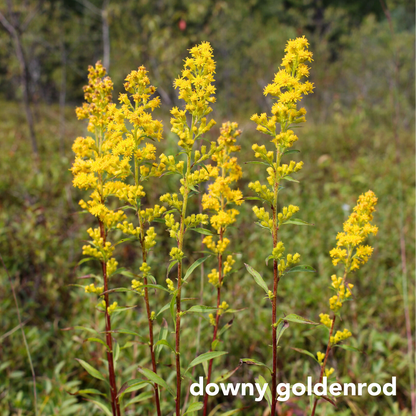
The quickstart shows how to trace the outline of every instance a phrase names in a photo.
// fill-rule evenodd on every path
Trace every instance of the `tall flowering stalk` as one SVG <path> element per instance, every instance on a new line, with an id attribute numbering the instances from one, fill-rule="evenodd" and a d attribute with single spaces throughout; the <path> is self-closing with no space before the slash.
<path id="1" fill-rule="evenodd" d="M 234 208 L 229 208 L 230 205 L 241 205 L 243 201 L 241 190 L 232 188 L 236 181 L 242 177 L 242 170 L 237 161 L 237 157 L 232 157 L 230 153 L 240 151 L 240 146 L 236 145 L 237 137 L 242 133 L 238 128 L 238 124 L 227 122 L 222 125 L 220 137 L 217 140 L 218 147 L 212 156 L 212 159 L 216 164 L 219 174 L 213 183 L 208 186 L 208 193 L 204 194 L 202 198 L 202 206 L 204 210 L 211 210 L 216 213 L 210 217 L 210 221 L 218 236 L 218 240 L 215 242 L 213 236 L 208 236 L 204 238 L 203 242 L 212 253 L 217 257 L 218 265 L 218 269 L 212 269 L 208 277 L 209 281 L 217 290 L 217 309 L 215 318 L 210 314 L 210 321 L 213 328 L 213 335 L 211 345 L 211 350 L 214 350 L 217 342 L 219 323 L 221 315 L 227 310 L 228 305 L 225 301 L 221 302 L 221 289 L 223 285 L 225 277 L 232 271 L 232 267 L 235 262 L 231 254 L 227 255 L 226 260 L 223 262 L 223 256 L 226 249 L 230 242 L 225 236 L 226 231 L 229 226 L 235 223 L 239 211 Z M 211 359 L 208 366 L 207 385 L 211 382 L 213 360 Z M 208 395 L 206 394 L 204 398 L 204 407 L 203 414 L 206 416 L 208 411 Z"/>
<path id="2" fill-rule="evenodd" d="M 317 360 L 321 367 L 319 383 L 321 383 L 324 376 L 329 377 L 334 373 L 334 368 L 326 369 L 329 352 L 339 343 L 352 336 L 352 333 L 346 328 L 342 331 L 339 330 L 334 334 L 336 318 L 340 316 L 340 311 L 344 304 L 351 296 L 354 285 L 348 282 L 348 275 L 357 270 L 368 261 L 373 251 L 373 247 L 363 244 L 366 238 L 371 234 L 376 235 L 379 228 L 371 224 L 377 201 L 374 192 L 369 191 L 359 197 L 353 212 L 343 226 L 343 232 L 338 233 L 336 247 L 329 252 L 335 267 L 339 263 L 344 264 L 344 272 L 342 277 L 335 275 L 331 275 L 332 286 L 336 293 L 329 300 L 329 306 L 332 312 L 332 317 L 328 314 L 321 313 L 320 316 L 321 323 L 327 327 L 329 331 L 329 337 L 325 353 L 317 352 Z M 315 397 L 311 415 L 314 416 L 319 398 Z"/>
<path id="3" fill-rule="evenodd" d="M 204 42 L 190 49 L 190 56 L 185 61 L 182 75 L 174 81 L 174 86 L 179 89 L 179 98 L 185 101 L 185 109 L 181 110 L 175 107 L 171 111 L 172 132 L 177 134 L 179 138 L 178 143 L 186 157 L 186 161 L 177 162 L 173 156 L 160 155 L 161 161 L 169 172 L 180 174 L 180 193 L 166 194 L 161 197 L 161 201 L 168 204 L 172 211 L 165 215 L 165 222 L 171 237 L 175 239 L 178 245 L 170 250 L 171 265 L 178 263 L 176 288 L 171 280 L 167 279 L 168 287 L 176 301 L 175 330 L 176 376 L 176 415 L 180 416 L 181 398 L 181 386 L 182 378 L 181 371 L 180 340 L 181 319 L 184 314 L 181 308 L 181 297 L 183 280 L 183 259 L 185 255 L 183 251 L 185 232 L 192 228 L 197 229 L 199 225 L 208 223 L 208 215 L 200 214 L 187 216 L 188 201 L 192 192 L 198 192 L 196 187 L 201 183 L 218 174 L 218 170 L 209 165 L 201 166 L 204 161 L 213 155 L 216 148 L 215 142 L 211 142 L 211 149 L 207 152 L 206 146 L 202 146 L 200 151 L 194 149 L 195 141 L 211 129 L 215 122 L 212 118 L 208 123 L 206 116 L 212 111 L 211 104 L 215 102 L 215 90 L 214 83 L 215 64 L 213 57 L 213 50 L 208 42 Z M 175 221 L 175 215 L 179 214 L 179 221 Z M 188 115 L 190 119 L 190 124 L 188 124 Z"/>
<path id="4" fill-rule="evenodd" d="M 162 137 L 163 127 L 161 122 L 152 118 L 151 112 L 161 104 L 158 97 L 150 99 L 157 89 L 150 84 L 146 69 L 142 65 L 137 71 L 133 71 L 127 76 L 124 86 L 127 93 L 120 94 L 119 100 L 122 105 L 117 114 L 117 119 L 112 126 L 112 134 L 119 137 L 124 135 L 125 140 L 119 144 L 123 146 L 129 145 L 132 149 L 133 171 L 129 173 L 133 178 L 133 185 L 126 184 L 117 191 L 116 196 L 128 206 L 133 208 L 138 222 L 138 227 L 126 220 L 116 226 L 129 236 L 128 240 L 139 240 L 141 247 L 142 263 L 140 269 L 141 273 L 133 276 L 132 287 L 134 291 L 143 297 L 145 305 L 148 324 L 149 340 L 149 347 L 153 372 L 157 373 L 156 355 L 154 347 L 154 336 L 153 323 L 156 313 L 151 311 L 149 299 L 149 279 L 152 284 L 157 283 L 151 273 L 151 268 L 148 263 L 149 252 L 156 244 L 156 233 L 151 224 L 155 219 L 160 218 L 166 209 L 157 205 L 145 208 L 143 200 L 145 194 L 142 183 L 153 177 L 161 177 L 165 165 L 152 163 L 156 158 L 156 147 L 152 144 L 144 141 L 150 139 L 160 141 Z M 161 416 L 159 388 L 155 383 L 154 388 L 155 405 L 158 416 Z M 129 129 L 125 124 L 129 123 Z"/>
<path id="5" fill-rule="evenodd" d="M 113 211 L 106 205 L 110 196 L 115 194 L 124 185 L 117 179 L 123 179 L 129 175 L 130 165 L 131 148 L 121 146 L 117 149 L 117 144 L 121 139 L 108 133 L 117 113 L 116 105 L 111 102 L 113 85 L 100 62 L 94 67 L 89 67 L 89 83 L 84 88 L 86 102 L 81 108 L 77 108 L 77 115 L 79 119 L 89 119 L 88 130 L 94 137 L 78 137 L 73 146 L 76 157 L 71 170 L 74 176 L 73 183 L 75 187 L 92 191 L 88 201 L 80 200 L 80 206 L 96 217 L 98 222 L 98 227 L 87 231 L 91 238 L 88 245 L 83 245 L 83 254 L 101 263 L 102 273 L 100 280 L 102 285 L 98 286 L 93 283 L 85 287 L 85 292 L 97 294 L 102 300 L 98 306 L 103 310 L 105 317 L 105 340 L 107 355 L 112 413 L 116 416 L 120 415 L 120 406 L 117 396 L 117 388 L 114 364 L 112 330 L 111 323 L 111 314 L 118 308 L 117 301 L 110 305 L 109 294 L 109 280 L 116 271 L 117 267 L 117 262 L 113 256 L 114 246 L 108 239 L 108 234 L 126 216 L 122 210 Z M 80 360 L 81 364 L 88 370 L 92 367 Z"/>
<path id="6" fill-rule="evenodd" d="M 257 124 L 257 130 L 272 137 L 271 141 L 274 145 L 274 150 L 267 150 L 265 146 L 256 144 L 252 146 L 256 158 L 260 159 L 267 166 L 268 179 L 268 185 L 258 182 L 250 182 L 249 187 L 259 196 L 253 199 L 258 199 L 271 208 L 272 216 L 263 208 L 253 207 L 254 212 L 259 221 L 260 226 L 270 231 L 273 243 L 273 250 L 268 259 L 273 259 L 273 290 L 270 290 L 258 272 L 246 265 L 247 269 L 253 276 L 256 281 L 266 292 L 272 304 L 272 337 L 273 359 L 271 372 L 272 384 L 271 416 L 276 415 L 277 359 L 278 339 L 287 325 L 288 318 L 277 320 L 277 293 L 279 281 L 282 276 L 290 271 L 308 271 L 308 266 L 298 266 L 294 269 L 300 258 L 299 254 L 288 254 L 284 260 L 285 247 L 278 234 L 280 226 L 287 224 L 306 225 L 304 221 L 290 218 L 299 211 L 298 207 L 291 205 L 282 208 L 282 212 L 278 213 L 278 198 L 282 180 L 298 182 L 289 175 L 298 171 L 302 168 L 303 162 L 290 161 L 289 164 L 282 164 L 282 159 L 297 150 L 289 150 L 298 139 L 294 132 L 290 129 L 292 125 L 305 122 L 305 108 L 297 109 L 297 102 L 301 100 L 303 95 L 309 94 L 313 89 L 313 84 L 307 81 L 302 82 L 302 78 L 309 76 L 309 67 L 304 63 L 312 60 L 312 53 L 307 49 L 309 44 L 306 37 L 288 41 L 285 50 L 286 54 L 281 64 L 282 68 L 275 75 L 273 82 L 265 87 L 264 94 L 272 97 L 275 101 L 271 109 L 272 115 L 268 117 L 267 113 L 253 115 L 251 119 Z"/>

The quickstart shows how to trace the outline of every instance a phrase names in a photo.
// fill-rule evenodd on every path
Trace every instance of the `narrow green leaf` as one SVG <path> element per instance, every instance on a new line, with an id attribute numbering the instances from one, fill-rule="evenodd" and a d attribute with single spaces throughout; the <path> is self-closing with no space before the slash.
<path id="1" fill-rule="evenodd" d="M 282 154 L 285 155 L 296 153 L 299 153 L 300 151 L 301 150 L 293 149 L 289 149 L 291 150 L 287 150 Z"/>
<path id="2" fill-rule="evenodd" d="M 159 334 L 159 341 L 166 340 L 168 335 L 168 326 L 167 322 L 163 317 L 162 325 Z M 158 360 L 160 353 L 163 348 L 163 345 L 159 344 L 160 345 L 157 345 L 155 352 L 155 357 L 156 361 Z"/>
<path id="3" fill-rule="evenodd" d="M 186 281 L 195 269 L 198 267 L 207 260 L 210 256 L 206 256 L 195 261 L 188 269 L 183 279 L 183 281 Z"/>
<path id="4" fill-rule="evenodd" d="M 286 321 L 296 323 L 300 323 L 312 325 L 319 325 L 319 323 L 317 323 L 308 319 L 303 317 L 296 314 L 290 314 L 282 318 L 281 317 L 278 321 L 278 322 L 282 321 Z"/>
<path id="5" fill-rule="evenodd" d="M 242 365 L 241 363 L 233 370 L 231 370 L 227 372 L 222 374 L 221 376 L 217 377 L 214 381 L 214 383 L 218 383 L 223 382 L 233 375 L 241 366 Z"/>
<path id="6" fill-rule="evenodd" d="M 167 346 L 173 353 L 177 352 L 175 350 L 166 339 L 161 339 L 154 344 L 154 349 L 157 346 Z"/>
<path id="7" fill-rule="evenodd" d="M 168 276 L 171 270 L 178 262 L 178 260 L 172 260 L 169 265 L 167 271 L 167 276 Z"/>
<path id="8" fill-rule="evenodd" d="M 195 412 L 202 409 L 203 407 L 203 403 L 201 402 L 193 402 L 195 403 L 191 403 L 184 414 L 182 415 L 185 416 L 187 414 Z"/>
<path id="9" fill-rule="evenodd" d="M 299 225 L 310 226 L 314 226 L 314 224 L 306 222 L 306 221 L 299 219 L 290 219 L 282 223 L 282 225 L 290 224 Z"/>
<path id="10" fill-rule="evenodd" d="M 299 352 L 305 355 L 307 355 L 314 359 L 315 361 L 319 363 L 319 362 L 315 356 L 310 352 L 306 350 L 298 348 L 291 347 L 292 350 Z"/>
<path id="11" fill-rule="evenodd" d="M 99 391 L 99 390 L 91 388 L 87 389 L 80 390 L 77 392 L 73 394 L 75 395 L 83 395 L 94 394 L 99 395 L 106 396 L 106 394 Z"/>
<path id="12" fill-rule="evenodd" d="M 229 329 L 230 329 L 233 323 L 233 318 L 232 320 L 228 322 L 228 323 L 223 326 L 223 327 L 219 332 L 217 336 L 218 338 L 225 332 Z"/>
<path id="13" fill-rule="evenodd" d="M 87 339 L 83 341 L 85 342 L 89 341 L 90 342 L 96 342 L 101 344 L 108 349 L 108 347 L 106 343 L 102 340 L 98 338 L 87 338 Z"/>
<path id="14" fill-rule="evenodd" d="M 139 390 L 140 389 L 145 387 L 150 384 L 151 384 L 148 380 L 145 381 L 141 379 L 132 379 L 122 385 L 122 386 L 118 392 L 117 397 L 118 398 L 122 399 L 124 395 L 130 392 Z"/>
<path id="15" fill-rule="evenodd" d="M 281 320 L 283 321 L 278 321 L 277 328 L 277 334 L 276 345 L 278 345 L 281 337 L 282 336 L 284 331 L 289 327 L 289 323 L 286 321 Z"/>
<path id="16" fill-rule="evenodd" d="M 78 330 L 84 330 L 95 334 L 99 333 L 97 331 L 91 328 L 80 326 L 73 326 L 75 327 L 71 327 L 60 329 L 63 331 L 67 331 L 75 329 Z"/>
<path id="17" fill-rule="evenodd" d="M 214 235 L 211 231 L 204 228 L 189 228 L 189 230 L 195 231 L 201 234 L 206 235 L 212 236 Z"/>
<path id="18" fill-rule="evenodd" d="M 221 413 L 220 416 L 231 416 L 235 414 L 240 412 L 246 408 L 246 407 L 242 408 L 241 408 L 228 411 L 224 413 Z"/>
<path id="19" fill-rule="evenodd" d="M 112 412 L 109 409 L 106 405 L 100 402 L 92 400 L 87 400 L 93 403 L 97 406 L 102 410 L 104 411 L 105 415 L 109 416 L 113 416 Z"/>
<path id="20" fill-rule="evenodd" d="M 288 175 L 285 176 L 281 179 L 287 180 L 293 182 L 300 183 L 298 182 L 300 181 L 296 180 L 290 176 Z"/>
<path id="21" fill-rule="evenodd" d="M 222 351 L 211 351 L 213 352 L 208 352 L 200 355 L 197 357 L 191 362 L 186 370 L 186 372 L 191 368 L 197 365 L 215 358 L 219 357 L 223 355 L 228 354 L 228 352 Z"/>
<path id="22" fill-rule="evenodd" d="M 244 363 L 248 365 L 252 365 L 264 367 L 268 369 L 271 373 L 271 369 L 265 364 L 261 362 L 254 359 L 247 358 L 243 358 L 239 360 L 241 361 L 239 362 Z"/>
<path id="23" fill-rule="evenodd" d="M 160 285 L 156 284 L 148 284 L 146 285 L 140 286 L 144 288 L 145 287 L 157 289 L 162 290 L 166 292 L 171 292 L 168 289 Z"/>
<path id="24" fill-rule="evenodd" d="M 75 358 L 88 373 L 92 376 L 100 380 L 105 380 L 105 377 L 97 370 L 88 363 L 83 360 Z"/>
<path id="25" fill-rule="evenodd" d="M 269 386 L 267 385 L 266 391 L 265 394 L 266 399 L 271 409 L 272 405 L 272 396 L 271 391 Z M 255 380 L 261 387 L 262 390 L 265 384 L 267 384 L 265 379 L 260 374 L 260 376 L 255 379 Z"/>
<path id="26" fill-rule="evenodd" d="M 176 327 L 176 317 L 175 308 L 176 294 L 176 290 L 175 292 L 172 296 L 169 307 L 170 307 L 170 312 L 174 325 L 175 329 Z"/>
<path id="27" fill-rule="evenodd" d="M 254 200 L 265 201 L 263 198 L 257 197 L 246 197 L 243 199 L 248 200 Z"/>
<path id="28" fill-rule="evenodd" d="M 211 313 L 217 311 L 217 308 L 215 307 L 206 306 L 202 305 L 195 305 L 190 308 L 190 309 L 185 312 L 188 313 Z"/>
<path id="29" fill-rule="evenodd" d="M 309 272 L 313 273 L 317 271 L 310 266 L 308 265 L 298 265 L 286 271 L 285 272 L 284 274 L 296 272 Z"/>
<path id="30" fill-rule="evenodd" d="M 247 264 L 244 263 L 248 271 L 253 277 L 256 283 L 268 294 L 269 289 L 261 276 L 257 271 Z"/>
<path id="31" fill-rule="evenodd" d="M 141 394 L 127 402 L 124 406 L 124 410 L 125 409 L 131 405 L 137 403 L 147 400 L 153 397 L 154 395 L 155 394 L 151 391 L 147 391 L 142 393 Z"/>
<path id="32" fill-rule="evenodd" d="M 151 381 L 161 386 L 167 390 L 173 397 L 177 397 L 176 396 L 174 392 L 168 385 L 165 380 L 164 380 L 158 375 L 149 369 L 143 368 L 139 368 L 139 372 L 140 372 Z"/>
<path id="33" fill-rule="evenodd" d="M 85 258 L 81 260 L 78 262 L 78 266 L 86 262 L 93 260 L 99 260 L 93 257 L 87 257 L 89 258 Z"/>
<path id="34" fill-rule="evenodd" d="M 157 316 L 158 316 L 166 310 L 169 309 L 170 305 L 170 301 L 168 304 L 164 305 L 161 309 L 157 314 Z"/>

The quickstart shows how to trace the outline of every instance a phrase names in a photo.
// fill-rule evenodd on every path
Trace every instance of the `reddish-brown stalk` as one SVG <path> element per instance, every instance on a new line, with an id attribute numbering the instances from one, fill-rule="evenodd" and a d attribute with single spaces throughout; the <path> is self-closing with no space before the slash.
<path id="1" fill-rule="evenodd" d="M 107 356 L 109 375 L 109 380 L 111 395 L 111 401 L 112 411 L 114 416 L 121 416 L 120 405 L 117 396 L 117 390 L 113 356 L 113 345 L 111 331 L 111 319 L 108 310 L 109 305 L 108 282 L 106 261 L 101 261 L 104 284 L 104 290 L 105 312 L 106 339 L 107 351 Z M 99 220 L 100 233 L 103 240 L 103 244 L 105 247 L 106 239 L 106 234 L 103 222 Z"/>
<path id="2" fill-rule="evenodd" d="M 218 268 L 219 276 L 217 292 L 217 308 L 215 324 L 213 332 L 213 336 L 211 346 L 217 338 L 217 334 L 219 325 L 220 315 L 221 317 L 220 310 L 221 288 L 223 276 L 222 275 L 222 253 L 218 252 Z M 207 379 L 207 386 L 211 381 L 212 370 L 213 362 L 212 358 L 209 362 L 208 372 Z M 203 416 L 206 416 L 208 411 L 208 394 L 205 394 L 204 401 Z M 220 230 L 220 242 L 223 242 L 224 229 L 222 227 Z M 212 348 L 209 350 L 212 351 Z"/>
<path id="3" fill-rule="evenodd" d="M 332 323 L 329 335 L 329 337 L 326 352 L 324 360 L 322 365 L 320 374 L 319 383 L 322 383 L 323 378 L 328 357 L 332 347 L 331 344 L 331 340 L 330 342 L 333 333 L 336 317 L 337 316 L 333 315 Z M 315 414 L 316 407 L 319 399 L 315 397 L 311 416 L 314 416 Z"/>

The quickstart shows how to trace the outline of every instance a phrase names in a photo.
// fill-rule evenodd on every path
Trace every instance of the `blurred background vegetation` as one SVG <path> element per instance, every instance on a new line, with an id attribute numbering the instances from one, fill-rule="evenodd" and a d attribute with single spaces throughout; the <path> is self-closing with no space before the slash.
<path id="1" fill-rule="evenodd" d="M 99 385 L 75 362 L 75 356 L 93 363 L 105 371 L 99 344 L 84 343 L 89 333 L 61 329 L 76 325 L 99 327 L 94 301 L 83 290 L 69 285 L 79 283 L 76 278 L 94 270 L 88 263 L 78 267 L 82 246 L 92 219 L 79 213 L 78 201 L 84 194 L 72 188 L 69 169 L 73 158 L 71 145 L 76 136 L 86 134 L 86 123 L 76 121 L 74 108 L 82 102 L 88 66 L 102 59 L 115 83 L 115 98 L 122 87 L 123 79 L 133 69 L 145 64 L 163 102 L 155 116 L 164 120 L 166 138 L 159 148 L 176 155 L 176 137 L 169 132 L 169 108 L 180 103 L 172 86 L 190 47 L 203 40 L 211 41 L 217 63 L 217 100 L 213 115 L 219 125 L 227 119 L 238 122 L 242 130 L 240 162 L 253 160 L 251 145 L 264 139 L 248 119 L 254 112 L 267 111 L 271 102 L 261 92 L 278 68 L 287 39 L 306 34 L 314 54 L 311 77 L 316 92 L 305 100 L 308 114 L 296 145 L 305 164 L 299 176 L 300 184 L 290 184 L 282 195 L 282 203 L 300 205 L 300 218 L 316 224 L 281 231 L 289 251 L 300 251 L 303 261 L 317 269 L 317 274 L 301 273 L 284 280 L 280 286 L 279 310 L 319 320 L 318 314 L 327 309 L 330 276 L 336 272 L 327 255 L 359 194 L 371 189 L 380 197 L 375 220 L 380 232 L 370 243 L 376 248 L 371 261 L 354 276 L 356 298 L 349 304 L 343 320 L 354 336 L 349 343 L 364 353 L 339 350 L 329 360 L 341 382 L 387 382 L 396 375 L 398 384 L 397 397 L 341 397 L 336 410 L 328 403 L 320 403 L 321 415 L 411 415 L 414 380 L 414 339 L 415 259 L 414 88 L 414 3 L 406 0 L 376 1 L 344 0 L 123 0 L 0 0 L 0 252 L 12 276 L 37 377 L 38 406 L 41 415 L 100 415 L 100 409 L 69 392 Z M 216 361 L 216 374 L 236 368 L 242 356 L 269 362 L 270 307 L 243 267 L 243 260 L 270 278 L 263 261 L 270 249 L 268 236 L 255 225 L 250 203 L 246 202 L 231 238 L 239 269 L 224 285 L 224 299 L 235 309 L 246 308 L 234 317 L 233 325 L 223 339 L 227 357 Z M 2 268 L 0 278 L 0 415 L 33 415 L 32 379 L 7 276 Z M 279 381 L 303 382 L 309 374 L 316 378 L 320 370 L 310 358 L 290 348 L 305 348 L 313 353 L 324 348 L 327 334 L 321 327 L 312 330 L 294 324 L 284 333 L 279 360 Z M 186 361 L 209 349 L 211 330 L 205 317 L 185 319 L 183 348 Z M 119 366 L 119 377 L 126 381 L 135 376 L 137 365 L 148 365 L 147 348 L 130 335 L 119 337 L 124 353 Z M 265 403 L 257 404 L 249 397 L 211 399 L 221 412 L 246 406 L 243 415 L 267 415 Z M 147 334 L 141 300 L 120 293 L 119 304 L 140 305 L 115 320 L 119 328 L 132 321 L 138 332 Z M 164 285 L 169 238 L 160 226 L 161 236 L 151 262 L 161 265 L 157 282 Z M 205 281 L 204 304 L 214 304 L 214 294 L 202 270 L 185 289 L 188 296 L 199 294 L 201 281 Z M 149 203 L 156 203 L 160 194 L 177 189 L 177 178 L 168 175 L 164 182 L 147 188 Z M 303 415 L 308 405 L 307 397 L 293 398 L 281 406 L 280 415 Z M 117 254 L 122 265 L 137 271 L 137 245 L 124 245 Z M 247 183 L 263 174 L 258 165 L 245 165 L 240 187 L 249 196 Z M 262 368 L 250 366 L 239 369 L 229 381 L 252 382 Z M 163 351 L 160 369 L 169 381 L 174 376 L 168 351 Z M 129 408 L 129 414 L 153 414 L 150 399 Z M 187 241 L 191 262 L 200 256 L 200 240 Z M 159 310 L 167 301 L 160 293 L 153 298 L 153 309 Z M 111 284 L 118 287 L 130 284 L 123 276 Z M 199 339 L 194 331 L 201 321 Z M 215 267 L 208 259 L 205 270 Z M 219 129 L 214 129 L 210 139 L 215 139 Z M 166 401 L 165 414 L 173 407 Z M 159 315 L 156 331 L 163 324 Z M 196 200 L 192 212 L 199 209 Z"/>

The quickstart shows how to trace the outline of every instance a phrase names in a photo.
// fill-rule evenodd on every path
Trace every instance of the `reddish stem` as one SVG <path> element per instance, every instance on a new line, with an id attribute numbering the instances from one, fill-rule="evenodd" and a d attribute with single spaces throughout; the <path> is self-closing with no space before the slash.
<path id="1" fill-rule="evenodd" d="M 120 405 L 117 398 L 117 390 L 114 366 L 113 353 L 113 345 L 111 331 L 111 319 L 108 310 L 109 305 L 108 282 L 106 262 L 102 261 L 102 268 L 104 283 L 105 318 L 106 332 L 107 356 L 111 397 L 111 401 L 112 411 L 114 416 L 121 416 Z M 103 245 L 105 245 L 106 239 L 106 235 L 103 223 L 99 220 L 100 231 L 101 237 L 103 240 Z"/>
<path id="2" fill-rule="evenodd" d="M 219 276 L 217 292 L 217 310 L 215 324 L 213 332 L 213 336 L 211 346 L 213 342 L 217 339 L 217 334 L 219 325 L 220 315 L 221 317 L 220 311 L 221 287 L 223 278 L 222 271 L 222 255 L 220 252 L 218 255 L 218 268 Z M 212 358 L 209 362 L 209 365 L 207 379 L 207 386 L 211 380 L 213 361 Z M 208 394 L 205 394 L 204 401 L 204 405 L 203 416 L 206 416 L 208 411 Z M 222 228 L 220 231 L 220 240 L 222 243 L 223 239 L 224 230 Z M 212 351 L 212 348 L 209 350 Z"/>
<path id="3" fill-rule="evenodd" d="M 327 361 L 331 348 L 331 344 L 330 340 L 332 336 L 336 319 L 336 317 L 334 314 L 333 318 L 329 336 L 326 352 L 324 360 L 322 365 L 320 374 L 319 383 L 322 383 L 323 378 Z M 312 411 L 311 416 L 314 416 L 315 414 L 316 407 L 318 402 L 318 398 L 314 398 L 314 405 Z"/>

